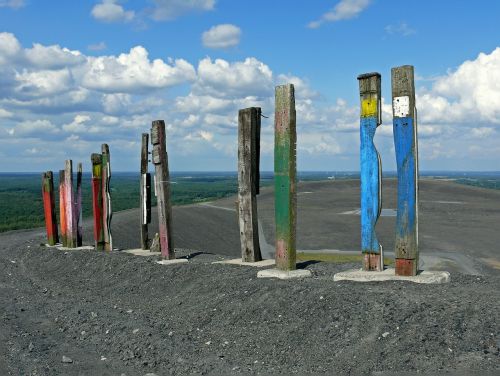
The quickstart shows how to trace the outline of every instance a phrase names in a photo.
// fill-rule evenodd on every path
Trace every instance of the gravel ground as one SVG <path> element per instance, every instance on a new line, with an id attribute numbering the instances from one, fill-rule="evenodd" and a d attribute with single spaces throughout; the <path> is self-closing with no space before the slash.
<path id="1" fill-rule="evenodd" d="M 348 375 L 445 374 L 500 374 L 500 277 L 453 274 L 450 284 L 425 286 L 404 282 L 385 282 L 362 284 L 333 281 L 333 273 L 358 265 L 314 263 L 302 266 L 312 271 L 313 278 L 293 281 L 257 280 L 255 268 L 210 264 L 222 256 L 194 253 L 189 263 L 170 266 L 157 265 L 154 258 L 133 256 L 119 252 L 105 253 L 82 251 L 64 252 L 39 246 L 43 239 L 41 231 L 4 233 L 0 237 L 0 262 L 3 266 L 0 276 L 0 375 L 124 375 L 257 374 L 329 374 Z"/>

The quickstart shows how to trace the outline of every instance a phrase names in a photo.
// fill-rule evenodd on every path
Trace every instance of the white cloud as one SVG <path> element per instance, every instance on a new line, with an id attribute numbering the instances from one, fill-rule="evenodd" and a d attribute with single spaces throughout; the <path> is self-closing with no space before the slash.
<path id="1" fill-rule="evenodd" d="M 241 29 L 235 25 L 229 24 L 222 24 L 211 27 L 208 31 L 203 32 L 202 37 L 202 41 L 204 46 L 208 48 L 218 49 L 225 48 L 233 47 L 238 45 L 240 41 L 241 33 Z"/>
<path id="2" fill-rule="evenodd" d="M 34 136 L 40 138 L 45 138 L 47 135 L 60 132 L 58 128 L 48 120 L 45 119 L 41 120 L 40 119 L 33 121 L 24 121 L 17 124 L 12 134 L 16 136 Z"/>
<path id="3" fill-rule="evenodd" d="M 217 98 L 209 95 L 195 95 L 191 93 L 186 96 L 176 98 L 176 110 L 180 112 L 190 112 L 194 111 L 199 112 L 218 112 L 222 110 L 224 111 L 228 109 L 233 103 L 233 101 L 226 99 Z"/>
<path id="4" fill-rule="evenodd" d="M 25 6 L 25 0 L 0 0 L 0 8 L 7 8 L 18 9 Z"/>
<path id="5" fill-rule="evenodd" d="M 72 77 L 70 71 L 67 69 L 61 69 L 59 70 L 47 70 L 31 71 L 25 70 L 21 73 L 16 73 L 15 78 L 18 84 L 16 88 L 16 92 L 22 95 L 37 97 L 42 96 L 58 94 L 67 91 L 72 84 Z"/>
<path id="6" fill-rule="evenodd" d="M 118 4 L 118 0 L 103 0 L 102 2 L 95 5 L 92 9 L 91 14 L 96 20 L 109 23 L 116 22 L 128 22 L 134 19 L 135 14 L 134 11 L 126 11 L 122 6 Z"/>
<path id="7" fill-rule="evenodd" d="M 4 109 L 0 108 L 0 118 L 9 118 L 13 116 L 13 113 Z"/>
<path id="8" fill-rule="evenodd" d="M 417 98 L 417 106 L 420 110 L 419 114 L 424 122 L 458 123 L 485 122 L 496 124 L 500 124 L 500 46 L 489 54 L 482 53 L 474 60 L 464 62 L 455 70 L 444 76 L 438 77 L 430 90 L 423 90 Z"/>
<path id="9" fill-rule="evenodd" d="M 17 39 L 12 33 L 2 32 L 0 35 L 0 63 L 5 63 L 13 58 L 18 55 L 21 50 L 21 45 Z"/>
<path id="10" fill-rule="evenodd" d="M 253 57 L 248 58 L 243 61 L 231 63 L 222 59 L 217 59 L 214 61 L 207 57 L 199 62 L 198 69 L 198 79 L 195 86 L 197 92 L 204 93 L 214 96 L 221 97 L 261 95 L 269 95 L 273 90 L 273 77 L 271 69 L 265 64 Z"/>
<path id="11" fill-rule="evenodd" d="M 477 128 L 473 128 L 471 131 L 473 137 L 478 138 L 485 138 L 491 136 L 495 133 L 495 129 L 491 127 L 479 127 Z"/>
<path id="12" fill-rule="evenodd" d="M 193 66 L 183 59 L 172 61 L 168 64 L 161 59 L 149 60 L 148 52 L 143 46 L 138 46 L 131 49 L 128 54 L 121 54 L 117 57 L 113 56 L 92 57 L 88 57 L 88 62 L 85 73 L 82 78 L 82 85 L 88 88 L 107 92 L 130 92 L 153 88 L 163 88 L 187 82 L 195 79 L 196 74 Z"/>
<path id="13" fill-rule="evenodd" d="M 74 118 L 72 122 L 68 124 L 64 124 L 62 127 L 63 130 L 67 132 L 76 133 L 82 133 L 88 131 L 86 123 L 91 120 L 90 116 L 78 114 Z"/>
<path id="14" fill-rule="evenodd" d="M 308 25 L 309 28 L 316 28 L 320 27 L 323 23 L 328 22 L 334 22 L 353 18 L 357 16 L 371 4 L 371 0 L 340 0 L 333 9 L 326 13 L 322 15 L 320 19 L 315 21 L 310 22 Z"/>
<path id="15" fill-rule="evenodd" d="M 408 36 L 412 35 L 416 33 L 416 31 L 410 27 L 407 23 L 403 22 L 400 22 L 396 24 L 387 25 L 384 29 L 387 34 L 394 35 Z"/>
<path id="16" fill-rule="evenodd" d="M 45 46 L 35 43 L 31 49 L 25 49 L 25 55 L 30 65 L 37 67 L 54 69 L 77 65 L 85 62 L 84 56 L 78 51 L 72 51 L 66 48 L 61 48 L 59 45 Z"/>
<path id="17" fill-rule="evenodd" d="M 153 0 L 154 6 L 151 12 L 151 17 L 157 21 L 172 20 L 184 14 L 194 11 L 209 11 L 215 8 L 214 7 L 217 0 Z"/>
<path id="18" fill-rule="evenodd" d="M 105 42 L 101 41 L 101 42 L 94 44 L 88 45 L 87 48 L 88 50 L 93 51 L 101 51 L 107 49 L 107 46 Z"/>

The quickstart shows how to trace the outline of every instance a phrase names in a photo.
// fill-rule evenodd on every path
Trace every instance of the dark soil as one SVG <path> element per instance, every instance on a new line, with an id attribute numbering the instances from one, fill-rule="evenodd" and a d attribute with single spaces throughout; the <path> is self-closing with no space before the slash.
<path id="1" fill-rule="evenodd" d="M 390 282 L 359 284 L 348 282 L 333 282 L 334 273 L 357 265 L 314 263 L 305 266 L 313 272 L 313 278 L 291 281 L 257 280 L 255 268 L 210 264 L 220 256 L 200 254 L 192 258 L 188 264 L 161 266 L 152 258 L 137 257 L 118 252 L 106 253 L 79 251 L 64 252 L 39 246 L 43 239 L 40 231 L 7 233 L 0 236 L 0 262 L 3 266 L 0 276 L 0 375 L 124 375 L 259 374 L 391 375 L 409 371 L 413 374 L 436 374 L 440 370 L 458 374 L 471 374 L 476 371 L 494 375 L 500 372 L 500 277 L 453 274 L 451 283 L 442 285 L 420 285 L 407 282 Z M 63 363 L 63 356 L 73 362 Z"/>

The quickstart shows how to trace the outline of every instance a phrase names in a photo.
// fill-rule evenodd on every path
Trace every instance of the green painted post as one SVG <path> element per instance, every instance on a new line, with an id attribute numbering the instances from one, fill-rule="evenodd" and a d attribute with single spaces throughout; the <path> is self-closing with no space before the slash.
<path id="1" fill-rule="evenodd" d="M 287 271 L 296 269 L 296 117 L 294 87 L 291 83 L 286 85 L 277 86 L 275 90 L 275 143 L 274 166 L 275 202 L 276 246 L 275 256 L 277 269 Z"/>

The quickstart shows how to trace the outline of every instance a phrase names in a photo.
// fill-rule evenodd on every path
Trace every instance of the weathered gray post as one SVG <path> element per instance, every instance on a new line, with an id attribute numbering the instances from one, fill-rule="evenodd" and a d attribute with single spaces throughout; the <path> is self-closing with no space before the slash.
<path id="1" fill-rule="evenodd" d="M 384 267 L 382 249 L 375 231 L 375 227 L 381 212 L 381 175 L 382 169 L 380 156 L 374 144 L 374 138 L 377 127 L 382 123 L 381 110 L 381 77 L 379 73 L 369 73 L 358 76 L 359 84 L 361 108 L 360 129 L 360 148 L 361 214 L 361 247 L 363 255 L 363 270 L 368 271 L 382 271 Z"/>
<path id="2" fill-rule="evenodd" d="M 83 231 L 82 208 L 82 190 L 81 186 L 82 182 L 82 163 L 78 163 L 77 168 L 77 183 L 76 192 L 75 213 L 75 217 L 77 229 L 76 243 L 77 247 L 82 247 Z"/>
<path id="3" fill-rule="evenodd" d="M 259 242 L 258 225 L 257 202 L 256 194 L 258 193 L 259 185 L 258 157 L 260 134 L 261 108 L 251 107 L 239 111 L 238 126 L 238 205 L 240 236 L 242 259 L 245 262 L 254 262 L 262 260 Z"/>
<path id="4" fill-rule="evenodd" d="M 102 144 L 102 201 L 103 209 L 102 213 L 103 219 L 104 245 L 104 249 L 107 251 L 112 251 L 113 247 L 111 230 L 112 210 L 111 202 L 110 183 L 111 175 L 109 146 L 106 144 Z"/>
<path id="5" fill-rule="evenodd" d="M 398 188 L 395 250 L 396 274 L 406 276 L 415 276 L 418 271 L 418 153 L 417 130 L 417 114 L 415 103 L 414 70 L 413 66 L 406 65 L 392 69 L 393 127 L 398 176 Z"/>
<path id="6" fill-rule="evenodd" d="M 148 225 L 151 221 L 151 176 L 148 170 L 148 150 L 149 136 L 146 132 L 142 134 L 141 157 L 141 176 L 140 189 L 141 201 L 140 205 L 141 209 L 141 248 L 145 250 L 149 248 Z"/>
<path id="7" fill-rule="evenodd" d="M 157 202 L 159 222 L 159 232 L 161 256 L 164 259 L 175 259 L 175 253 L 173 245 L 172 232 L 172 213 L 170 197 L 170 187 L 168 161 L 168 157 L 166 149 L 166 141 L 165 124 L 163 120 L 157 120 L 152 122 L 151 135 L 151 142 L 153 146 L 152 155 L 152 160 L 155 167 L 155 189 L 157 196 Z"/>
<path id="8" fill-rule="evenodd" d="M 74 206 L 75 204 L 73 186 L 73 179 L 72 160 L 66 160 L 65 163 L 65 209 L 67 229 L 66 234 L 67 247 L 72 248 L 76 248 L 77 226 L 75 215 L 75 211 Z"/>
<path id="9" fill-rule="evenodd" d="M 63 247 L 67 247 L 67 232 L 66 209 L 66 200 L 65 177 L 65 170 L 59 170 L 59 200 L 60 222 L 60 231 L 61 243 Z"/>

